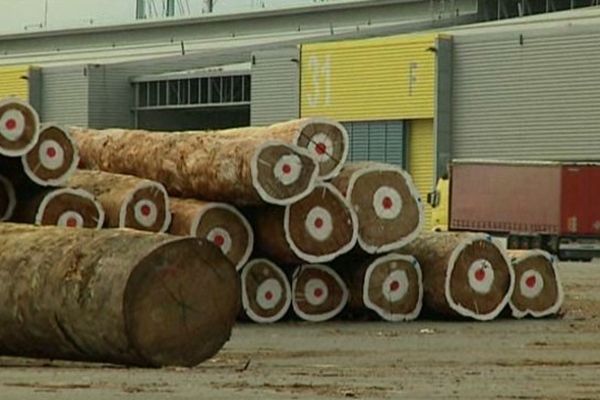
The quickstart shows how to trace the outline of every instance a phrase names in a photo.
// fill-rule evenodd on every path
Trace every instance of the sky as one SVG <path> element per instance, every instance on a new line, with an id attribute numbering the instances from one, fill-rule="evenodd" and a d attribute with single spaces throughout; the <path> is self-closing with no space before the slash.
<path id="1" fill-rule="evenodd" d="M 125 23 L 135 21 L 136 0 L 0 0 L 0 33 L 11 33 L 38 31 L 46 29 L 51 30 L 65 28 Z M 353 0 L 215 0 L 215 13 L 232 13 L 253 10 L 268 9 L 316 4 L 341 2 Z M 204 2 L 200 0 L 178 0 L 192 16 L 201 15 Z M 163 0 L 147 0 L 156 3 L 156 9 L 160 9 Z"/>

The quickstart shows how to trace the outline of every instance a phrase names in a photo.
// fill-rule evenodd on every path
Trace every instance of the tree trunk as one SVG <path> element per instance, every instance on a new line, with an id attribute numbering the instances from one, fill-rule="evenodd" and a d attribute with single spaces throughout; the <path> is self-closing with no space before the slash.
<path id="1" fill-rule="evenodd" d="M 162 182 L 172 196 L 198 198 L 212 201 L 219 201 L 240 205 L 257 205 L 264 202 L 281 205 L 289 204 L 304 197 L 312 190 L 318 171 L 317 163 L 310 155 L 308 150 L 275 139 L 287 132 L 293 132 L 298 122 L 272 128 L 246 128 L 227 131 L 205 132 L 181 132 L 177 133 L 116 130 L 95 131 L 90 129 L 72 128 L 71 132 L 79 145 L 82 163 L 85 168 L 133 175 Z"/>
<path id="2" fill-rule="evenodd" d="M 270 323 L 277 322 L 285 316 L 289 309 L 292 297 L 290 285 L 285 273 L 277 265 L 266 259 L 258 258 L 250 261 L 241 269 L 242 302 L 244 315 L 251 320 L 258 323 Z"/>
<path id="3" fill-rule="evenodd" d="M 0 101 L 0 155 L 12 157 L 18 157 L 24 155 L 34 147 L 38 140 L 39 132 L 39 118 L 37 113 L 30 105 L 15 98 L 8 98 Z"/>
<path id="4" fill-rule="evenodd" d="M 405 321 L 417 319 L 422 308 L 423 296 L 423 286 L 421 269 L 417 260 L 411 255 L 391 254 L 375 257 L 370 257 L 356 262 L 356 258 L 347 257 L 337 265 L 337 269 L 348 287 L 350 293 L 349 308 L 350 312 L 355 315 L 364 314 L 368 310 L 387 321 Z"/>
<path id="5" fill-rule="evenodd" d="M 247 262 L 253 249 L 254 239 L 254 234 L 250 225 L 246 218 L 234 207 L 224 203 L 205 202 L 192 199 L 183 199 L 171 198 L 170 203 L 172 218 L 172 222 L 169 232 L 175 235 L 188 235 L 207 239 L 215 244 L 230 260 L 238 271 Z"/>
<path id="6" fill-rule="evenodd" d="M 27 154 L 22 156 L 22 163 L 26 174 L 32 181 L 42 186 L 59 186 L 65 183 L 68 179 L 75 171 L 79 162 L 78 150 L 73 140 L 68 133 L 59 127 L 54 125 L 43 125 L 40 133 L 38 143 Z"/>
<path id="7" fill-rule="evenodd" d="M 342 311 L 348 302 L 348 290 L 346 285 L 337 273 L 328 266 L 316 264 L 311 264 L 298 267 L 293 273 L 292 288 L 292 303 L 295 314 L 300 318 L 307 321 L 320 322 L 332 319 Z"/>
<path id="8" fill-rule="evenodd" d="M 44 227 L 0 223 L 0 321 L 0 354 L 6 355 L 102 362 L 155 367 L 170 365 L 193 366 L 214 355 L 229 338 L 239 307 L 239 280 L 230 262 L 213 246 L 202 240 L 120 230 L 94 230 Z"/>
<path id="9" fill-rule="evenodd" d="M 10 219 L 13 215 L 16 204 L 16 196 L 15 189 L 11 181 L 6 177 L 0 174 L 0 221 L 4 221 Z"/>
<path id="10" fill-rule="evenodd" d="M 169 199 L 163 186 L 156 182 L 126 175 L 114 174 L 97 171 L 90 171 L 78 170 L 67 182 L 67 186 L 76 189 L 83 189 L 93 194 L 104 208 L 106 215 L 106 226 L 111 227 L 123 227 L 154 232 L 165 232 L 168 228 L 171 221 L 171 215 L 169 207 Z"/>
<path id="11" fill-rule="evenodd" d="M 346 196 L 357 216 L 358 220 L 358 243 L 365 252 L 372 254 L 387 252 L 398 249 L 416 238 L 422 228 L 424 220 L 423 207 L 420 197 L 410 175 L 400 168 L 390 165 L 371 162 L 345 164 L 340 175 L 331 182 Z"/>
<path id="12" fill-rule="evenodd" d="M 301 260 L 312 263 L 328 262 L 351 250 L 357 242 L 357 223 L 356 216 L 349 204 L 334 186 L 328 183 L 319 183 L 309 196 L 295 203 L 284 208 L 268 207 L 257 210 L 254 224 L 257 243 L 262 251 L 271 259 L 281 264 L 296 264 Z"/>
<path id="13" fill-rule="evenodd" d="M 50 225 L 62 227 L 100 229 L 103 227 L 105 215 L 104 211 L 102 207 L 92 194 L 82 189 L 60 188 L 62 189 L 55 189 L 45 190 L 34 195 L 20 196 L 12 221 L 40 225 Z"/>
<path id="14" fill-rule="evenodd" d="M 508 250 L 515 273 L 515 287 L 509 303 L 513 316 L 517 318 L 528 316 L 539 318 L 557 314 L 562 306 L 564 295 L 556 264 L 556 258 L 544 251 L 538 250 Z"/>
<path id="15" fill-rule="evenodd" d="M 496 317 L 507 304 L 514 287 L 514 273 L 504 253 L 493 242 L 490 236 L 482 234 L 447 232 L 424 232 L 415 240 L 400 250 L 404 253 L 414 255 L 422 268 L 424 289 L 424 305 L 431 311 L 446 316 L 460 316 L 480 320 L 490 320 Z"/>

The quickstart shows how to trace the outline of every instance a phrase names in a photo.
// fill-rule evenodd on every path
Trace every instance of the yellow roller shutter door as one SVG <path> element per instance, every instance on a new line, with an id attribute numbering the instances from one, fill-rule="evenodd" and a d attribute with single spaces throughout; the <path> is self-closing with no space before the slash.
<path id="1" fill-rule="evenodd" d="M 29 66 L 11 66 L 9 67 L 0 67 L 0 99 L 11 96 L 15 96 L 22 100 L 27 101 L 29 100 L 29 91 L 28 82 Z"/>
<path id="2" fill-rule="evenodd" d="M 408 143 L 408 151 L 409 155 L 408 160 L 408 169 L 420 193 L 422 201 L 424 202 L 426 220 L 425 229 L 429 230 L 432 226 L 431 217 L 431 208 L 426 202 L 427 193 L 431 191 L 434 185 L 434 146 L 433 123 L 433 119 L 421 119 L 417 120 L 411 120 L 410 125 Z"/>

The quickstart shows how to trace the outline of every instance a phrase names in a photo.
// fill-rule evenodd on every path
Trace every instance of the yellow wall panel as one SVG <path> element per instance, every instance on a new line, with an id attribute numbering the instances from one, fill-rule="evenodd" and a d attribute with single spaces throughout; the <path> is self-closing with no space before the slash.
<path id="1" fill-rule="evenodd" d="M 434 108 L 435 53 L 429 49 L 435 47 L 436 34 L 414 35 L 302 45 L 301 67 L 301 116 L 325 116 L 345 121 L 433 118 Z"/>
<path id="2" fill-rule="evenodd" d="M 420 119 L 410 121 L 408 143 L 408 171 L 412 176 L 413 180 L 419 191 L 420 195 L 425 207 L 425 229 L 429 231 L 432 227 L 431 207 L 426 201 L 427 193 L 431 192 L 434 186 L 434 175 L 435 165 L 434 161 L 435 157 L 433 119 Z"/>
<path id="3" fill-rule="evenodd" d="M 0 67 L 0 99 L 11 96 L 15 96 L 25 101 L 29 100 L 28 80 L 22 77 L 28 78 L 29 66 L 10 66 L 8 67 Z"/>

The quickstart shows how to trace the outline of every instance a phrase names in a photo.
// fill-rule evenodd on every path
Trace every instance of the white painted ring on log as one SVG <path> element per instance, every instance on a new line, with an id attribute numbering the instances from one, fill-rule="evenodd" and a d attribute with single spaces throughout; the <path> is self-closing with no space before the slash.
<path id="1" fill-rule="evenodd" d="M 74 211 L 66 211 L 59 216 L 56 226 L 62 227 L 75 228 L 82 228 L 84 225 L 84 219 L 82 215 L 78 212 Z"/>
<path id="2" fill-rule="evenodd" d="M 539 318 L 555 314 L 559 311 L 562 306 L 564 299 L 564 292 L 558 270 L 556 257 L 545 251 L 541 250 L 529 250 L 526 254 L 514 260 L 514 263 L 519 263 L 530 257 L 541 256 L 548 260 L 553 270 L 558 292 L 556 301 L 552 306 L 545 310 L 541 311 L 537 311 L 529 309 L 523 310 L 518 309 L 511 300 L 509 303 L 513 317 L 518 318 L 522 318 L 528 315 L 530 315 L 535 318 Z"/>
<path id="3" fill-rule="evenodd" d="M 317 124 L 319 123 L 332 125 L 336 127 L 341 134 L 343 143 L 342 144 L 342 153 L 338 161 L 338 165 L 329 173 L 325 175 L 320 175 L 319 178 L 324 181 L 330 180 L 339 174 L 347 159 L 349 152 L 349 136 L 345 127 L 337 121 L 325 118 L 309 118 L 299 127 L 295 142 L 297 144 L 305 127 L 310 124 Z M 333 142 L 329 148 L 333 150 Z"/>
<path id="4" fill-rule="evenodd" d="M 8 202 L 7 207 L 4 213 L 0 217 L 0 221 L 4 221 L 9 219 L 13 215 L 16 204 L 16 193 L 13 185 L 11 181 L 4 177 L 5 176 L 0 175 L 0 184 L 4 189 L 6 193 Z"/>
<path id="5" fill-rule="evenodd" d="M 206 238 L 215 245 L 220 248 L 224 255 L 226 255 L 230 252 L 232 245 L 232 240 L 231 236 L 228 231 L 224 229 L 219 227 L 215 227 L 207 234 Z"/>
<path id="6" fill-rule="evenodd" d="M 332 157 L 330 153 L 333 149 L 333 142 L 326 134 L 322 133 L 318 133 L 313 135 L 311 140 L 308 146 L 308 148 L 312 155 L 317 161 L 321 163 L 329 161 Z"/>
<path id="7" fill-rule="evenodd" d="M 65 155 L 64 150 L 60 144 L 54 140 L 48 139 L 42 142 L 39 146 L 38 154 L 41 165 L 45 168 L 49 170 L 55 170 L 59 168 L 64 165 L 65 159 Z"/>
<path id="8" fill-rule="evenodd" d="M 250 257 L 254 247 L 254 232 L 247 218 L 236 208 L 230 204 L 217 202 L 213 202 L 207 204 L 196 214 L 192 223 L 191 222 L 190 236 L 195 236 L 202 219 L 205 213 L 212 209 L 218 208 L 219 209 L 223 209 L 230 212 L 239 218 L 247 234 L 248 239 L 248 243 L 244 252 L 238 263 L 235 266 L 238 271 L 245 265 Z"/>
<path id="9" fill-rule="evenodd" d="M 269 260 L 267 259 L 253 259 L 243 266 L 241 273 L 242 305 L 246 314 L 252 321 L 260 323 L 272 323 L 281 319 L 288 311 L 292 302 L 292 297 L 290 285 L 286 276 L 281 269 Z M 266 263 L 272 266 L 273 271 L 281 278 L 284 286 L 283 288 L 284 302 L 282 309 L 271 317 L 265 317 L 257 314 L 252 308 L 250 304 L 249 295 L 245 283 L 248 273 L 256 263 Z"/>
<path id="10" fill-rule="evenodd" d="M 145 227 L 150 227 L 156 223 L 158 216 L 158 212 L 157 207 L 155 203 L 147 199 L 142 199 L 137 202 L 134 206 L 134 215 L 136 222 Z"/>
<path id="11" fill-rule="evenodd" d="M 25 131 L 25 117 L 21 111 L 15 110 L 8 110 L 0 116 L 0 135 L 5 139 L 9 141 L 14 142 L 20 139 L 23 135 Z"/>
<path id="12" fill-rule="evenodd" d="M 301 175 L 302 171 L 302 161 L 297 155 L 291 154 L 282 156 L 276 163 L 274 167 L 273 172 L 274 176 L 284 185 L 288 186 L 294 183 L 298 180 Z"/>
<path id="13" fill-rule="evenodd" d="M 255 300 L 260 307 L 266 310 L 272 309 L 278 304 L 281 299 L 283 295 L 284 290 L 281 284 L 278 280 L 273 278 L 269 278 L 263 282 L 257 287 Z"/>
<path id="14" fill-rule="evenodd" d="M 449 259 L 446 271 L 444 292 L 446 300 L 449 306 L 460 315 L 482 321 L 487 321 L 496 318 L 509 302 L 515 286 L 515 274 L 511 264 L 506 254 L 493 240 L 491 236 L 484 234 L 472 234 L 457 246 L 453 251 Z M 451 289 L 451 278 L 457 259 L 465 248 L 475 242 L 480 240 L 489 242 L 496 247 L 507 265 L 510 281 L 509 286 L 504 296 L 495 309 L 486 314 L 479 314 L 459 304 L 453 299 Z"/>
<path id="15" fill-rule="evenodd" d="M 308 234 L 314 239 L 318 241 L 323 241 L 329 238 L 334 229 L 332 217 L 329 211 L 322 207 L 317 206 L 310 210 L 305 220 L 305 228 Z"/>
<path id="16" fill-rule="evenodd" d="M 544 280 L 541 274 L 535 270 L 531 269 L 524 272 L 521 276 L 519 284 L 519 288 L 522 295 L 528 299 L 532 299 L 538 296 L 542 291 L 544 287 Z"/>
<path id="17" fill-rule="evenodd" d="M 412 198 L 417 202 L 417 206 L 419 210 L 419 220 L 415 229 L 412 233 L 399 240 L 380 246 L 373 245 L 365 242 L 359 234 L 358 239 L 359 246 L 365 251 L 370 254 L 375 254 L 386 253 L 402 247 L 416 239 L 425 224 L 425 219 L 424 206 L 417 188 L 412 179 L 410 174 L 400 167 L 388 164 L 377 164 L 360 169 L 351 175 L 346 194 L 346 198 L 350 203 L 353 191 L 356 185 L 357 180 L 362 176 L 366 174 L 378 171 L 389 171 L 397 173 L 401 175 L 406 183 Z"/>
<path id="18" fill-rule="evenodd" d="M 489 293 L 494 281 L 494 271 L 488 260 L 480 259 L 475 261 L 468 267 L 468 282 L 470 287 L 476 292 L 481 294 L 485 294 Z"/>
<path id="19" fill-rule="evenodd" d="M 0 100 L 0 108 L 5 107 L 11 104 L 17 104 L 29 111 L 33 120 L 33 125 L 32 129 L 34 130 L 31 140 L 24 147 L 14 150 L 4 148 L 0 147 L 0 154 L 7 156 L 14 157 L 22 156 L 34 148 L 37 143 L 40 131 L 39 127 L 40 127 L 39 117 L 36 111 L 28 103 L 13 97 L 11 97 L 6 99 Z M 6 114 L 12 110 L 9 109 L 0 116 L 0 120 L 3 120 L 0 126 L 6 127 L 6 123 L 10 118 L 3 119 Z M 27 127 L 24 125 L 22 131 L 19 135 L 19 139 Z M 0 133 L 1 136 L 8 140 L 10 140 L 2 134 Z M 16 137 L 14 135 L 9 133 L 8 136 Z M 22 112 L 14 110 L 22 115 Z M 18 140 L 18 138 L 13 140 L 14 141 Z M 25 119 L 24 120 L 23 120 L 25 125 Z"/>
<path id="20" fill-rule="evenodd" d="M 409 283 L 407 275 L 405 271 L 401 270 L 393 271 L 387 276 L 382 285 L 382 292 L 385 298 L 390 302 L 396 302 L 402 300 L 408 291 Z"/>
<path id="21" fill-rule="evenodd" d="M 306 300 L 312 305 L 317 306 L 323 304 L 327 299 L 329 295 L 329 291 L 324 281 L 320 279 L 314 278 L 307 281 L 304 290 L 304 295 Z"/>
<path id="22" fill-rule="evenodd" d="M 34 223 L 37 225 L 41 225 L 45 211 L 50 201 L 56 197 L 65 194 L 70 194 L 88 199 L 94 204 L 98 214 L 98 219 L 95 221 L 96 225 L 94 229 L 100 229 L 103 227 L 105 219 L 105 211 L 93 194 L 83 189 L 62 188 L 54 190 L 44 197 L 36 213 Z"/>
<path id="23" fill-rule="evenodd" d="M 319 264 L 307 264 L 299 267 L 294 271 L 292 283 L 292 306 L 295 313 L 303 320 L 314 322 L 322 322 L 333 318 L 341 312 L 347 304 L 349 296 L 349 292 L 345 283 L 337 273 L 331 268 L 325 265 Z M 306 269 L 315 269 L 320 270 L 333 277 L 336 282 L 339 286 L 342 292 L 342 297 L 340 303 L 333 309 L 328 312 L 320 314 L 308 314 L 304 312 L 299 308 L 295 294 L 297 288 L 298 276 Z M 309 304 L 316 305 L 310 302 L 310 299 L 306 298 Z M 303 295 L 306 296 L 306 287 L 303 292 Z M 325 295 L 323 302 L 328 298 Z M 307 283 L 312 282 L 311 278 Z M 326 295 L 329 295 L 328 290 Z"/>
<path id="24" fill-rule="evenodd" d="M 385 320 L 393 322 L 415 320 L 419 315 L 423 306 L 423 292 L 424 294 L 422 274 L 420 265 L 414 256 L 391 253 L 386 255 L 379 257 L 370 264 L 367 268 L 363 284 L 363 302 L 366 307 L 374 311 Z M 418 278 L 418 300 L 414 309 L 408 314 L 393 313 L 388 310 L 383 308 L 371 301 L 369 294 L 370 283 L 374 270 L 381 264 L 395 261 L 400 262 L 409 262 L 415 270 Z M 408 290 L 408 279 L 406 286 Z M 391 296 L 388 299 L 392 298 L 397 296 Z M 394 301 L 400 301 L 400 298 Z"/>
<path id="25" fill-rule="evenodd" d="M 135 193 L 140 190 L 150 188 L 161 193 L 165 208 L 165 218 L 162 227 L 156 232 L 161 233 L 166 232 L 171 222 L 172 216 L 170 210 L 170 202 L 169 197 L 163 185 L 154 181 L 145 181 L 138 184 L 138 185 L 129 192 L 122 204 L 119 215 L 119 227 L 126 227 L 127 209 L 132 200 Z M 137 206 L 144 200 L 142 200 L 134 205 L 134 218 L 139 222 L 137 214 L 138 210 Z M 139 210 L 141 213 L 141 207 L 145 204 L 141 204 Z M 156 207 L 154 203 L 151 202 Z"/>
<path id="26" fill-rule="evenodd" d="M 394 219 L 399 215 L 402 209 L 402 199 L 399 193 L 395 189 L 388 186 L 382 186 L 373 194 L 373 207 L 377 216 L 382 219 Z"/>

